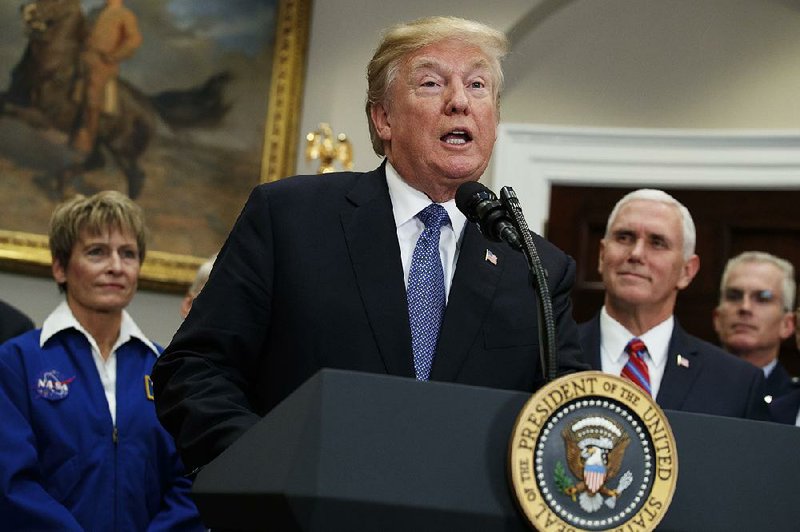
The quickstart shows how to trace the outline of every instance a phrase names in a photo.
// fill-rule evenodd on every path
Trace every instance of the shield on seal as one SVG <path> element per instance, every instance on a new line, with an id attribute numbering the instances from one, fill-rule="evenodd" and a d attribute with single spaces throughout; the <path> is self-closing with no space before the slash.
<path id="1" fill-rule="evenodd" d="M 603 486 L 606 476 L 606 469 L 604 465 L 600 464 L 589 464 L 588 461 L 584 468 L 584 480 L 590 492 L 595 493 Z"/>

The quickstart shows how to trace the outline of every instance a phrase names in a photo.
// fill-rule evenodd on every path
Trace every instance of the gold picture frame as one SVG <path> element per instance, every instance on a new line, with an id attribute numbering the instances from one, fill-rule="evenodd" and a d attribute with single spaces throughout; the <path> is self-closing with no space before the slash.
<path id="1" fill-rule="evenodd" d="M 302 100 L 303 85 L 310 21 L 311 0 L 277 0 L 274 51 L 268 94 L 268 99 L 261 164 L 260 182 L 272 182 L 294 173 L 298 136 L 298 124 Z M 51 260 L 47 235 L 0 229 L 0 269 L 29 275 L 49 276 Z M 145 289 L 176 293 L 184 291 L 193 280 L 197 269 L 207 258 L 149 249 L 140 276 L 140 287 Z"/>

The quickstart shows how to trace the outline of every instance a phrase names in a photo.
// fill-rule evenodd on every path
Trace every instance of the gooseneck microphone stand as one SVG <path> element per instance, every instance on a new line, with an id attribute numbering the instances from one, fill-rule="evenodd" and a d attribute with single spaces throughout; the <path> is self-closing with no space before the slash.
<path id="1" fill-rule="evenodd" d="M 550 382 L 556 378 L 557 369 L 555 321 L 553 314 L 552 302 L 547 283 L 547 272 L 544 268 L 533 241 L 530 231 L 523 215 L 519 201 L 513 189 L 507 186 L 500 189 L 500 199 L 523 242 L 522 251 L 528 261 L 530 281 L 538 298 L 538 316 L 537 321 L 540 343 L 540 358 L 543 372 L 546 382 Z"/>

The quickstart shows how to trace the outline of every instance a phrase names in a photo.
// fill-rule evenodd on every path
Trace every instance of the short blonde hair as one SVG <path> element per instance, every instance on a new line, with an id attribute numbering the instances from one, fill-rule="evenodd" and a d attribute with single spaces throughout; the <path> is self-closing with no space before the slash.
<path id="1" fill-rule="evenodd" d="M 110 229 L 116 229 L 132 233 L 137 241 L 140 265 L 144 260 L 146 251 L 147 230 L 142 209 L 127 196 L 117 191 L 103 191 L 89 197 L 78 195 L 58 205 L 52 214 L 49 225 L 49 244 L 52 260 L 57 261 L 66 270 L 73 249 L 84 230 L 93 235 L 98 235 Z M 64 286 L 60 284 L 62 291 Z"/>
<path id="2" fill-rule="evenodd" d="M 508 40 L 503 33 L 479 22 L 453 17 L 439 17 L 423 18 L 393 26 L 386 30 L 379 45 L 367 67 L 368 86 L 366 108 L 370 135 L 374 151 L 380 156 L 385 155 L 382 139 L 379 137 L 371 118 L 371 110 L 374 105 L 386 102 L 388 91 L 397 74 L 402 60 L 412 53 L 426 46 L 448 40 L 456 39 L 479 47 L 490 60 L 490 69 L 494 77 L 495 85 L 494 99 L 498 106 L 503 83 L 503 75 L 501 63 L 509 48 Z"/>

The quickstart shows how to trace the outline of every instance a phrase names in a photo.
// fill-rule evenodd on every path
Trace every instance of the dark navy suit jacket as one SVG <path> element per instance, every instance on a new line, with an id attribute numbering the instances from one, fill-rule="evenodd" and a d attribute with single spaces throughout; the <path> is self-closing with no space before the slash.
<path id="1" fill-rule="evenodd" d="M 765 394 L 770 396 L 775 399 L 793 391 L 798 383 L 799 379 L 792 377 L 779 360 L 770 374 L 766 379 Z"/>
<path id="2" fill-rule="evenodd" d="M 769 406 L 769 411 L 773 420 L 777 422 L 793 425 L 796 423 L 797 416 L 800 409 L 800 388 L 795 387 L 793 391 L 774 400 Z"/>
<path id="3" fill-rule="evenodd" d="M 414 377 L 406 292 L 394 217 L 383 166 L 371 172 L 297 176 L 255 188 L 218 256 L 208 282 L 154 370 L 156 405 L 161 421 L 175 437 L 185 463 L 193 469 L 210 461 L 296 388 L 321 368 L 335 368 L 409 377 Z M 483 238 L 474 224 L 466 224 L 430 377 L 434 380 L 532 392 L 544 384 L 538 356 L 537 305 L 529 283 L 527 265 L 522 254 Z M 557 327 L 560 372 L 587 368 L 579 362 L 580 348 L 569 295 L 574 280 L 575 262 L 556 247 L 535 235 L 535 242 L 547 273 Z M 498 258 L 495 265 L 487 259 L 487 248 Z"/>
<path id="4" fill-rule="evenodd" d="M 656 401 L 662 408 L 667 409 L 724 416 L 765 420 L 770 418 L 763 400 L 764 379 L 762 370 L 725 352 L 719 348 L 687 333 L 676 320 L 668 349 L 667 362 Z M 602 370 L 600 350 L 601 338 L 599 313 L 591 320 L 579 325 L 580 339 L 585 360 L 593 369 Z M 678 354 L 688 361 L 688 367 L 677 364 Z"/>

